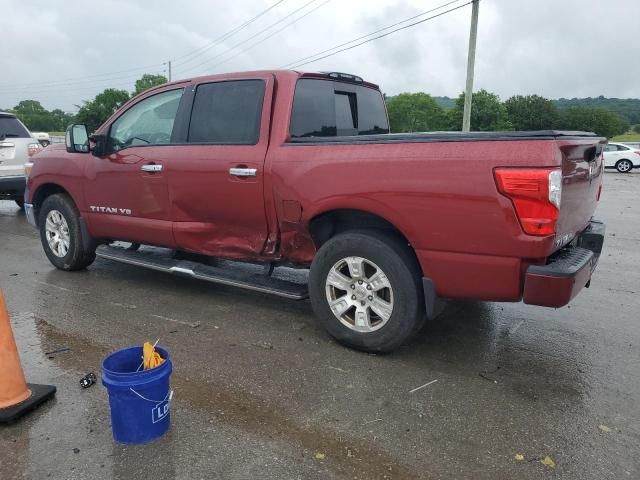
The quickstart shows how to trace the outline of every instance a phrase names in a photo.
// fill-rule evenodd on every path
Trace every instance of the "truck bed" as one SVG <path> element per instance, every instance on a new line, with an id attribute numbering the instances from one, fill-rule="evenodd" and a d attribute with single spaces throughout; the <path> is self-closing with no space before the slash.
<path id="1" fill-rule="evenodd" d="M 550 130 L 541 130 L 539 131 L 487 132 L 430 132 L 408 133 L 331 137 L 302 137 L 292 138 L 288 143 L 293 144 L 322 144 L 385 143 L 417 143 L 440 142 L 472 142 L 483 141 L 534 140 L 574 139 L 587 137 L 592 138 L 597 138 L 596 134 L 590 132 Z"/>

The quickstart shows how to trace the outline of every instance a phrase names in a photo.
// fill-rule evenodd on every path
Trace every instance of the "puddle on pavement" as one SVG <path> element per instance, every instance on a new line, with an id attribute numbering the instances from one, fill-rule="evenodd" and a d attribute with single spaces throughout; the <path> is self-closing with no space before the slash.
<path id="1" fill-rule="evenodd" d="M 77 448 L 93 455 L 105 474 L 112 473 L 115 478 L 125 477 L 140 468 L 140 447 L 121 446 L 111 441 L 107 396 L 100 383 L 84 391 L 78 385 L 79 378 L 91 370 L 99 376 L 101 361 L 111 349 L 84 338 L 69 335 L 53 326 L 43 318 L 30 313 L 12 314 L 12 324 L 28 381 L 58 385 L 57 399 L 30 416 L 27 431 L 17 426 L 12 427 L 12 451 L 30 452 L 24 456 L 18 455 L 11 467 L 16 478 L 22 473 L 29 475 L 41 474 L 43 470 L 56 473 L 61 468 L 47 451 L 51 442 L 66 443 L 70 452 Z M 173 408 L 197 411 L 199 417 L 209 419 L 214 425 L 220 422 L 275 442 L 283 442 L 295 454 L 300 454 L 300 462 L 319 461 L 314 455 L 319 452 L 323 454 L 322 464 L 338 475 L 356 475 L 360 478 L 420 478 L 410 467 L 400 464 L 385 451 L 346 433 L 326 431 L 309 424 L 302 424 L 280 412 L 266 400 L 226 383 L 216 382 L 202 374 L 192 375 L 188 378 L 174 371 L 171 382 L 178 402 Z M 163 477 L 174 478 L 169 470 L 174 469 L 175 446 L 181 443 L 181 430 L 186 426 L 173 423 L 170 432 L 160 441 L 153 444 L 152 451 L 163 458 Z M 38 458 L 38 472 L 30 472 L 32 458 Z M 44 353 L 63 348 L 70 350 L 48 355 Z M 112 445 L 105 453 L 104 445 Z M 180 411 L 171 415 L 180 418 Z"/>

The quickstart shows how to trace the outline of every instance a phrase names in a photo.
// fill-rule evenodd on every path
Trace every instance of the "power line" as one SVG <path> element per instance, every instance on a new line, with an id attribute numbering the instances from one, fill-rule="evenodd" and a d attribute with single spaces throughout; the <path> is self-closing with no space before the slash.
<path id="1" fill-rule="evenodd" d="M 9 89 L 2 89 L 2 93 L 27 94 L 32 91 L 52 91 L 67 90 L 70 88 L 80 88 L 80 89 L 116 80 L 131 79 L 131 82 L 140 78 L 140 73 L 136 74 L 103 78 L 66 83 L 61 83 L 45 84 L 41 86 L 25 87 L 17 87 Z M 152 70 L 150 72 L 149 68 L 145 68 L 145 73 L 159 74 L 165 71 L 164 69 Z"/>
<path id="2" fill-rule="evenodd" d="M 311 0 L 306 3 L 283 17 L 279 20 L 269 25 L 263 29 L 229 48 L 224 52 L 218 54 L 199 64 L 189 68 L 186 71 L 188 72 L 199 68 L 204 66 L 209 63 L 213 60 L 245 44 L 271 28 L 281 23 L 293 15 L 302 10 L 312 3 L 316 2 L 318 0 Z"/>
<path id="3" fill-rule="evenodd" d="M 326 1 L 315 7 L 299 17 L 290 22 L 286 24 L 281 28 L 277 30 L 269 35 L 241 50 L 235 54 L 228 58 L 211 66 L 210 68 L 213 69 L 231 60 L 253 48 L 271 38 L 285 29 L 301 20 L 312 13 L 328 3 L 333 0 L 326 0 Z"/>
<path id="4" fill-rule="evenodd" d="M 153 68 L 162 67 L 164 63 L 156 63 L 158 64 L 149 65 L 132 69 L 124 70 L 113 72 L 91 75 L 84 77 L 72 77 L 67 79 L 54 81 L 40 82 L 29 84 L 0 85 L 4 92 L 7 88 L 10 89 L 44 86 L 53 85 L 71 85 L 75 83 L 87 83 L 82 80 L 99 77 L 114 75 L 121 73 L 136 71 L 147 70 Z M 137 75 L 127 75 L 123 77 L 114 77 L 114 79 L 131 77 Z"/>
<path id="5" fill-rule="evenodd" d="M 357 47 L 392 34 L 399 31 L 409 28 L 433 19 L 437 18 L 446 14 L 462 8 L 471 4 L 472 0 L 466 3 L 450 9 L 432 16 L 402 27 L 393 30 L 384 34 L 382 34 L 354 45 L 340 49 L 326 55 L 306 61 L 301 63 L 293 62 L 295 64 L 290 68 L 298 68 L 304 65 L 318 61 Z"/>
<path id="6" fill-rule="evenodd" d="M 46 89 L 29 92 L 15 92 L 3 96 L 10 97 L 15 97 L 19 96 L 23 98 L 33 99 L 44 96 L 56 96 L 56 98 L 78 98 L 80 92 L 99 93 L 105 89 L 129 89 L 133 87 L 135 82 L 133 80 L 128 82 L 121 82 L 113 84 L 109 83 L 99 83 L 91 85 L 70 88 L 68 87 L 57 87 L 53 89 Z"/>
<path id="7" fill-rule="evenodd" d="M 89 83 L 95 81 L 90 79 L 96 79 L 102 77 L 110 77 L 104 80 L 113 80 L 125 78 L 132 78 L 138 75 L 131 75 L 112 77 L 114 75 L 151 69 L 157 69 L 157 67 L 164 66 L 166 63 L 158 63 L 149 65 L 128 69 L 76 77 L 71 77 L 53 81 L 36 82 L 27 84 L 6 84 L 0 85 L 4 93 L 7 89 L 12 90 L 24 90 L 33 87 L 38 87 L 60 85 L 68 86 L 76 84 Z M 195 54 L 199 56 L 201 50 L 203 51 L 231 36 L 248 26 L 259 18 L 267 13 L 285 0 L 278 0 L 278 1 L 242 24 L 214 40 L 210 43 L 191 52 L 173 59 L 174 62 Z M 187 64 L 188 60 L 182 62 Z"/>
<path id="8" fill-rule="evenodd" d="M 183 64 L 191 62 L 196 57 L 203 54 L 207 50 L 229 38 L 241 30 L 247 27 L 274 8 L 286 0 L 280 0 L 240 25 L 213 40 L 206 45 L 196 50 L 181 56 L 172 59 L 174 66 L 181 63 Z M 188 57 L 193 57 L 188 60 L 182 60 Z"/>
<path id="9" fill-rule="evenodd" d="M 314 57 L 323 54 L 365 38 L 366 38 L 389 29 L 396 26 L 443 8 L 452 4 L 460 2 L 462 0 L 453 0 L 434 8 L 430 9 L 408 18 L 374 31 L 341 44 L 314 54 L 283 65 L 277 68 L 287 68 L 291 65 Z"/>
<path id="10" fill-rule="evenodd" d="M 471 1 L 432 16 L 402 27 L 398 28 L 386 33 L 377 36 L 351 46 L 340 49 L 326 55 L 306 61 L 302 63 L 292 62 L 294 65 L 290 68 L 298 68 L 304 65 L 318 61 L 357 47 L 376 40 L 385 37 L 394 33 L 417 25 L 444 15 L 469 5 L 473 2 Z M 316 55 L 312 55 L 314 58 Z"/>

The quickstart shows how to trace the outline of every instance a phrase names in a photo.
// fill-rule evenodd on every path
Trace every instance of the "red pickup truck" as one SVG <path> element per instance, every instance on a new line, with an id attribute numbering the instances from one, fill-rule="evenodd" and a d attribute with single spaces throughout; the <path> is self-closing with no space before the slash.
<path id="1" fill-rule="evenodd" d="M 602 247 L 605 225 L 592 219 L 602 189 L 604 139 L 589 133 L 560 131 L 390 134 L 384 99 L 378 87 L 353 75 L 338 73 L 302 73 L 294 71 L 259 71 L 202 77 L 166 84 L 139 95 L 120 108 L 90 137 L 84 124 L 68 127 L 65 145 L 53 145 L 35 156 L 25 195 L 26 218 L 39 229 L 45 254 L 58 269 L 75 270 L 89 266 L 97 255 L 105 258 L 292 298 L 310 297 L 315 313 L 332 336 L 355 349 L 380 352 L 396 348 L 437 312 L 438 299 L 474 299 L 562 307 L 589 283 Z"/>

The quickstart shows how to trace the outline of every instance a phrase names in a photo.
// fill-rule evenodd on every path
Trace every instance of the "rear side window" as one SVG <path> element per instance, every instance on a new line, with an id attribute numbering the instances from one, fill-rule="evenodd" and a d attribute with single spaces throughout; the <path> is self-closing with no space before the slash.
<path id="1" fill-rule="evenodd" d="M 261 116 L 265 87 L 264 80 L 241 80 L 204 84 L 197 86 L 191 117 L 187 142 L 192 143 L 251 145 L 258 143 Z"/>
<path id="2" fill-rule="evenodd" d="M 299 79 L 296 85 L 293 107 L 291 116 L 290 133 L 291 137 L 326 137 L 350 135 L 384 134 L 390 132 L 383 98 L 379 91 L 364 86 L 326 80 L 306 79 Z"/>
<path id="3" fill-rule="evenodd" d="M 9 138 L 30 138 L 31 136 L 27 129 L 26 129 L 18 119 L 12 116 L 8 116 L 0 116 L 0 139 Z"/>

